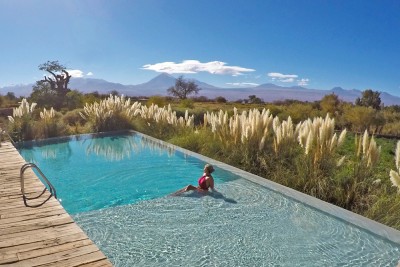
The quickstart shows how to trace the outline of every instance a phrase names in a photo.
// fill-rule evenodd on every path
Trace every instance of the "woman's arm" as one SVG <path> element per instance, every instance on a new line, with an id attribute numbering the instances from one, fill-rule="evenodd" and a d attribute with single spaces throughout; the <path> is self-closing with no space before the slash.
<path id="1" fill-rule="evenodd" d="M 209 187 L 214 191 L 216 191 L 214 187 L 214 180 L 212 176 L 210 174 L 210 177 L 209 175 L 207 180 L 209 183 Z"/>

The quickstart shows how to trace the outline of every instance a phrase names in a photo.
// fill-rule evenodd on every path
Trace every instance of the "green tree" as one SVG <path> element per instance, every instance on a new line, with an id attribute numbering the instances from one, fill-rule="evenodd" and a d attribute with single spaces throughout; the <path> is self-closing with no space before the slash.
<path id="1" fill-rule="evenodd" d="M 355 104 L 358 106 L 370 107 L 374 109 L 379 110 L 381 109 L 381 103 L 380 92 L 374 91 L 370 89 L 369 89 L 362 92 L 362 96 L 356 99 Z"/>
<path id="2" fill-rule="evenodd" d="M 193 94 L 197 94 L 201 90 L 198 86 L 194 81 L 186 80 L 181 76 L 176 79 L 175 86 L 173 86 L 167 89 L 168 94 L 169 94 L 180 99 L 186 99 L 189 95 Z"/>
<path id="3" fill-rule="evenodd" d="M 249 95 L 248 99 L 248 103 L 251 104 L 261 104 L 264 102 L 260 99 L 262 98 L 256 97 L 256 95 Z"/>
<path id="4" fill-rule="evenodd" d="M 219 96 L 215 98 L 215 101 L 218 103 L 226 103 L 227 101 L 227 99 L 222 96 Z"/>
<path id="5" fill-rule="evenodd" d="M 70 110 L 72 110 L 78 108 L 82 108 L 83 106 L 83 94 L 76 90 L 72 90 L 67 93 L 65 99 L 65 106 Z"/>
<path id="6" fill-rule="evenodd" d="M 339 114 L 340 105 L 340 101 L 337 95 L 333 93 L 331 94 L 326 95 L 321 99 L 320 104 L 320 106 L 323 112 L 331 114 L 332 116 L 337 115 L 338 112 Z"/>
<path id="7" fill-rule="evenodd" d="M 113 90 L 109 93 L 114 96 L 119 96 L 119 92 L 117 90 Z"/>
<path id="8" fill-rule="evenodd" d="M 17 98 L 13 92 L 6 92 L 8 93 L 4 96 L 7 98 L 8 98 L 8 100 L 12 101 L 17 100 Z"/>
<path id="9" fill-rule="evenodd" d="M 32 92 L 29 98 L 29 102 L 33 102 L 37 103 L 40 107 L 44 107 L 48 108 L 56 106 L 54 104 L 57 100 L 57 95 L 55 91 L 51 89 L 50 85 L 48 83 L 41 80 L 42 81 L 37 81 L 33 88 Z"/>
<path id="10" fill-rule="evenodd" d="M 344 119 L 347 125 L 354 131 L 363 133 L 365 130 L 369 130 L 371 126 L 373 126 L 375 121 L 377 111 L 374 109 L 370 107 L 358 106 L 354 106 L 356 107 L 347 107 L 344 112 Z"/>

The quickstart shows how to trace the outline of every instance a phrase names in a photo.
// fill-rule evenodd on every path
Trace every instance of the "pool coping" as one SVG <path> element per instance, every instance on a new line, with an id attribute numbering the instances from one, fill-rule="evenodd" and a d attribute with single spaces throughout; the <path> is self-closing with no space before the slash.
<path id="1" fill-rule="evenodd" d="M 238 168 L 200 154 L 183 148 L 136 131 L 131 130 L 127 132 L 130 132 L 141 135 L 148 139 L 166 146 L 170 148 L 209 163 L 240 176 L 248 180 L 258 184 L 292 199 L 334 217 L 351 224 L 375 235 L 400 245 L 400 231 L 388 226 L 340 207 L 301 192 L 274 182 L 262 177 L 245 171 Z"/>

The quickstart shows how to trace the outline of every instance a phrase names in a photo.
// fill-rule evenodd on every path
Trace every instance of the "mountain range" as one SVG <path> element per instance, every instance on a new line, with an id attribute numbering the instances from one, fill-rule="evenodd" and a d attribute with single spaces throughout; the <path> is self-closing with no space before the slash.
<path id="1" fill-rule="evenodd" d="M 348 90 L 338 87 L 332 88 L 331 90 L 311 89 L 298 86 L 286 87 L 268 83 L 254 87 L 236 88 L 225 88 L 217 87 L 197 80 L 193 80 L 201 89 L 198 96 L 205 96 L 211 99 L 222 96 L 231 102 L 240 99 L 248 99 L 249 95 L 255 95 L 266 102 L 281 101 L 288 99 L 311 102 L 320 100 L 326 95 L 334 93 L 343 101 L 354 103 L 355 100 L 362 95 L 362 91 L 354 89 Z M 68 87 L 84 93 L 88 93 L 96 91 L 102 94 L 110 93 L 111 91 L 115 90 L 122 94 L 129 96 L 141 96 L 145 97 L 149 96 L 158 95 L 164 96 L 167 95 L 167 89 L 175 84 L 176 78 L 166 73 L 162 73 L 149 81 L 145 83 L 134 85 L 125 85 L 118 83 L 113 83 L 102 79 L 84 78 L 72 78 Z M 4 87 L 0 88 L 0 94 L 4 95 L 8 92 L 12 92 L 17 96 L 27 96 L 31 95 L 33 83 L 27 85 L 17 85 Z M 381 92 L 380 97 L 385 106 L 396 105 L 400 105 L 400 97 L 391 95 L 385 92 Z"/>

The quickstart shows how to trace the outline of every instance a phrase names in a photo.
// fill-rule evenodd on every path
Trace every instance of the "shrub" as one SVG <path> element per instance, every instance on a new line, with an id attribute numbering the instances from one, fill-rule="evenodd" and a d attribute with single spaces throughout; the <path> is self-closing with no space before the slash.
<path id="1" fill-rule="evenodd" d="M 33 116 L 32 114 L 37 103 L 28 104 L 30 103 L 24 98 L 21 102 L 20 106 L 13 109 L 13 116 L 8 116 L 9 122 L 8 127 L 8 131 L 11 137 L 15 141 L 22 141 L 29 140 L 33 139 L 34 135 L 33 128 Z"/>
<path id="2" fill-rule="evenodd" d="M 218 103 L 226 103 L 227 102 L 226 98 L 222 97 L 223 96 L 219 96 L 215 98 L 215 101 Z"/>
<path id="3" fill-rule="evenodd" d="M 159 96 L 152 96 L 148 99 L 147 104 L 149 106 L 153 104 L 159 106 L 165 106 L 166 104 L 166 102 L 165 97 Z"/>
<path id="4" fill-rule="evenodd" d="M 182 99 L 180 102 L 180 106 L 183 108 L 187 108 L 192 109 L 194 106 L 194 101 L 191 99 Z"/>
<path id="5" fill-rule="evenodd" d="M 134 115 L 135 111 L 139 110 L 140 106 L 140 103 L 136 102 L 132 105 L 130 103 L 130 98 L 127 99 L 123 96 L 114 96 L 110 95 L 108 98 L 99 102 L 95 102 L 91 104 L 86 103 L 84 108 L 84 112 L 79 112 L 83 119 L 87 120 L 90 124 L 93 131 L 98 132 L 110 131 L 126 129 L 132 129 L 132 124 L 131 120 Z"/>
<path id="6" fill-rule="evenodd" d="M 62 114 L 58 112 L 55 112 L 53 108 L 49 109 L 51 110 L 46 110 L 46 108 L 45 107 L 41 113 L 40 111 L 40 120 L 36 121 L 34 125 L 35 133 L 35 138 L 48 138 L 60 136 L 63 136 L 67 134 L 67 129 L 64 123 L 61 119 L 62 118 Z"/>

